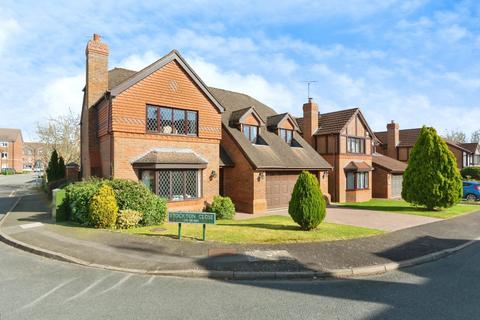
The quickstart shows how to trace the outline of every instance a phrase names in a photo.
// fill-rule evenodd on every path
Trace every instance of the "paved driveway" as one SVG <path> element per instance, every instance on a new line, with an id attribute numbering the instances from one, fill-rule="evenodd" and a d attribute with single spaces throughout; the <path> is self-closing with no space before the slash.
<path id="1" fill-rule="evenodd" d="M 339 207 L 328 207 L 325 222 L 364 227 L 387 231 L 394 231 L 425 224 L 441 220 L 441 219 L 419 216 L 404 214 L 381 212 L 383 211 L 363 210 Z M 288 215 L 288 209 L 279 209 L 277 210 L 273 210 L 263 215 Z M 235 219 L 241 220 L 254 217 L 254 215 L 241 213 L 237 213 Z M 262 215 L 255 215 L 255 217 L 262 216 Z"/>

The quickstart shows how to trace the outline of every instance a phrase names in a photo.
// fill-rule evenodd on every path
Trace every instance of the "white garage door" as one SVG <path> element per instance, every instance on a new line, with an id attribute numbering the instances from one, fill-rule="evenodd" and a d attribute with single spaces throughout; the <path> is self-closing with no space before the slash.
<path id="1" fill-rule="evenodd" d="M 403 175 L 392 175 L 392 197 L 395 198 L 400 198 L 401 196 L 402 189 Z"/>

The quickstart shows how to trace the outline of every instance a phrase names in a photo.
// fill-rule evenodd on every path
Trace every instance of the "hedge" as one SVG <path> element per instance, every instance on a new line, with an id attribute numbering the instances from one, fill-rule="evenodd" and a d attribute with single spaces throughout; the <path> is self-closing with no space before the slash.
<path id="1" fill-rule="evenodd" d="M 466 167 L 461 170 L 461 174 L 464 179 L 469 179 L 467 178 L 478 180 L 480 180 L 480 166 L 475 166 L 471 167 Z"/>

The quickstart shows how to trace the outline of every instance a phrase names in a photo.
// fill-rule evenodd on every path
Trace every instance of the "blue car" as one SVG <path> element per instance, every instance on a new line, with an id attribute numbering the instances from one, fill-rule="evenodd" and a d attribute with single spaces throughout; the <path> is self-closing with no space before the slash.
<path id="1" fill-rule="evenodd" d="M 480 182 L 468 181 L 464 181 L 463 184 L 463 198 L 470 201 L 480 200 Z"/>

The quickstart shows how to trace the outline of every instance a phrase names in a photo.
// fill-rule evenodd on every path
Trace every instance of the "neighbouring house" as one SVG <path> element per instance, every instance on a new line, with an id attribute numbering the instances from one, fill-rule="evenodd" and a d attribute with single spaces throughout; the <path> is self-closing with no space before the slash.
<path id="1" fill-rule="evenodd" d="M 32 170 L 36 169 L 43 170 L 46 165 L 43 159 L 44 159 L 45 145 L 39 142 L 25 142 L 23 150 L 23 170 Z"/>
<path id="2" fill-rule="evenodd" d="M 411 150 L 415 144 L 417 139 L 420 134 L 421 128 L 417 128 L 400 130 L 400 126 L 392 120 L 391 123 L 387 124 L 387 131 L 379 132 L 374 132 L 379 142 L 376 148 L 377 152 L 398 160 L 404 162 L 408 162 Z M 452 153 L 453 153 L 457 161 L 457 165 L 459 169 L 473 165 L 474 152 L 468 149 L 461 144 L 444 138 L 444 140 Z"/>
<path id="3" fill-rule="evenodd" d="M 329 178 L 329 192 L 334 202 L 358 202 L 367 201 L 372 198 L 372 190 L 371 186 L 372 176 L 372 148 L 375 138 L 373 133 L 359 108 L 343 110 L 327 113 L 319 113 L 318 106 L 310 97 L 308 102 L 303 105 L 303 117 L 297 119 L 304 138 L 322 157 L 326 159 L 333 168 Z"/>
<path id="4" fill-rule="evenodd" d="M 23 168 L 23 139 L 21 130 L 19 129 L 0 128 L 0 169 L 13 169 L 17 172 L 22 172 Z"/>
<path id="5" fill-rule="evenodd" d="M 221 115 L 224 110 L 222 106 L 210 92 L 208 88 L 177 51 L 173 51 L 138 72 L 119 68 L 108 70 L 109 49 L 99 35 L 94 35 L 86 46 L 86 79 L 81 120 L 81 169 L 83 178 L 94 176 L 110 178 L 122 178 L 141 181 L 159 196 L 167 199 L 169 209 L 180 210 L 202 210 L 219 192 L 220 142 L 222 135 Z"/>
<path id="6" fill-rule="evenodd" d="M 296 120 L 288 113 L 277 114 L 274 110 L 257 100 L 245 94 L 214 88 L 209 88 L 212 93 L 225 109 L 222 119 L 221 163 L 225 164 L 220 168 L 220 193 L 230 197 L 234 202 L 238 211 L 249 213 L 259 213 L 269 210 L 288 207 L 292 192 L 299 174 L 304 170 L 313 173 L 319 181 L 321 189 L 327 200 L 329 199 L 328 184 L 328 171 L 333 167 L 324 159 L 302 138 Z"/>
<path id="7" fill-rule="evenodd" d="M 401 197 L 403 178 L 403 174 L 407 168 L 407 164 L 387 156 L 377 153 L 373 153 L 372 158 L 372 162 L 374 169 L 372 175 L 373 180 L 372 183 L 372 196 L 375 198 L 379 198 L 396 199 Z"/>
<path id="8" fill-rule="evenodd" d="M 470 151 L 469 159 L 468 160 L 469 165 L 476 166 L 480 166 L 480 143 L 478 142 L 474 142 L 472 143 L 460 143 L 460 146 Z"/>

